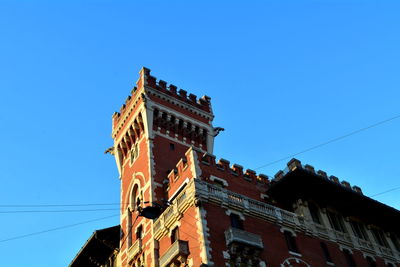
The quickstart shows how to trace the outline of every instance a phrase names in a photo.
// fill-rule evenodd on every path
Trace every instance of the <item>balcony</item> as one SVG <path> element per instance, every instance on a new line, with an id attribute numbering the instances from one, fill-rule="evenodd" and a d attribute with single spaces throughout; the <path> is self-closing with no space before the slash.
<path id="1" fill-rule="evenodd" d="M 129 262 L 133 260 L 142 250 L 142 241 L 141 239 L 137 239 L 128 250 L 128 260 Z"/>
<path id="2" fill-rule="evenodd" d="M 184 262 L 189 254 L 189 250 L 188 243 L 187 241 L 177 240 L 171 246 L 164 254 L 162 257 L 160 257 L 159 263 L 160 267 L 164 267 L 176 261 Z"/>
<path id="3" fill-rule="evenodd" d="M 263 244 L 261 236 L 245 231 L 235 228 L 229 228 L 229 229 L 225 231 L 225 237 L 228 244 L 228 245 L 235 242 L 251 246 L 256 248 L 263 249 Z"/>

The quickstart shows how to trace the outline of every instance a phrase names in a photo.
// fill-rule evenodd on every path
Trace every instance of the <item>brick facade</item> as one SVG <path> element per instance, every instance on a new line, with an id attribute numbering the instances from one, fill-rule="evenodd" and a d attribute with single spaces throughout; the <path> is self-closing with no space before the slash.
<path id="1" fill-rule="evenodd" d="M 150 69 L 142 68 L 137 85 L 118 113 L 114 113 L 112 135 L 114 142 L 113 152 L 120 175 L 121 187 L 121 231 L 120 246 L 113 266 L 272 266 L 276 267 L 303 266 L 321 267 L 326 266 L 370 266 L 389 267 L 400 266 L 400 212 L 364 196 L 360 188 L 320 171 L 315 171 L 313 167 L 294 159 L 289 162 L 286 169 L 277 173 L 274 177 L 269 177 L 223 159 L 217 160 L 213 154 L 214 138 L 222 128 L 213 128 L 212 122 L 214 117 L 209 96 L 199 98 L 150 75 Z M 160 212 L 154 220 L 144 217 L 144 212 L 152 209 Z"/>

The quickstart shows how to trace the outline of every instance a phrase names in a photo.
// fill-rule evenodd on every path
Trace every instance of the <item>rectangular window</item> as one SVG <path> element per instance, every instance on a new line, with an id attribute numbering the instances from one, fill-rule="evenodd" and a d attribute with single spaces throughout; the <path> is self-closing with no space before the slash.
<path id="1" fill-rule="evenodd" d="M 292 233 L 288 231 L 284 231 L 284 237 L 288 247 L 288 250 L 295 253 L 299 253 L 299 252 L 295 238 Z"/>
<path id="2" fill-rule="evenodd" d="M 321 244 L 320 242 L 321 248 L 323 252 L 324 257 L 327 262 L 333 263 L 332 259 L 329 252 L 328 248 L 325 243 L 321 242 Z"/>
<path id="3" fill-rule="evenodd" d="M 172 245 L 175 241 L 179 240 L 179 229 L 180 228 L 176 227 L 172 230 L 171 235 L 171 243 Z"/>
<path id="4" fill-rule="evenodd" d="M 321 224 L 321 220 L 319 214 L 318 209 L 316 205 L 312 203 L 308 203 L 310 204 L 308 205 L 311 216 L 314 223 L 316 223 Z"/>
<path id="5" fill-rule="evenodd" d="M 170 143 L 169 148 L 170 146 L 170 151 L 174 151 L 175 149 L 175 145 L 172 143 Z"/>
<path id="6" fill-rule="evenodd" d="M 345 233 L 347 232 L 345 227 L 344 224 L 342 216 L 333 212 L 327 212 L 328 218 L 332 227 L 336 230 L 341 232 Z"/>
<path id="7" fill-rule="evenodd" d="M 235 214 L 232 213 L 231 215 L 230 213 L 231 227 L 234 228 L 238 229 L 243 230 L 243 225 L 242 220 L 241 220 L 239 215 Z"/>
<path id="8" fill-rule="evenodd" d="M 374 228 L 372 229 L 371 230 L 376 241 L 379 245 L 386 247 L 388 247 L 388 244 L 383 232 L 381 230 Z"/>
<path id="9" fill-rule="evenodd" d="M 390 238 L 392 242 L 395 247 L 396 250 L 400 252 L 400 243 L 398 238 L 395 234 L 391 233 L 390 236 Z"/>
<path id="10" fill-rule="evenodd" d="M 368 240 L 368 237 L 364 227 L 363 224 L 360 223 L 355 221 L 350 221 L 350 224 L 355 235 L 357 237 L 364 240 Z"/>
<path id="11" fill-rule="evenodd" d="M 136 232 L 136 239 L 142 239 L 142 236 L 143 228 L 141 224 L 137 229 Z"/>
<path id="12" fill-rule="evenodd" d="M 348 267 L 356 267 L 356 264 L 352 255 L 350 251 L 346 249 L 343 249 L 343 251 L 347 264 Z"/>
<path id="13" fill-rule="evenodd" d="M 367 255 L 366 260 L 368 264 L 368 267 L 377 267 L 376 263 L 372 257 L 368 256 Z"/>

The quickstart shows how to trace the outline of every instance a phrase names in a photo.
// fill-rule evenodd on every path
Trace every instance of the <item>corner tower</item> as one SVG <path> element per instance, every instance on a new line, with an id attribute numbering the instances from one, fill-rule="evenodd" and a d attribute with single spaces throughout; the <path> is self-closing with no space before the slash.
<path id="1" fill-rule="evenodd" d="M 203 152 L 213 153 L 214 136 L 219 132 L 212 125 L 213 115 L 209 96 L 204 96 L 198 99 L 195 95 L 189 94 L 184 90 L 160 80 L 150 75 L 150 70 L 142 67 L 136 86 L 118 112 L 114 113 L 112 119 L 112 137 L 114 141 L 113 151 L 120 176 L 121 184 L 121 204 L 120 215 L 121 234 L 119 259 L 123 266 L 127 266 L 130 261 L 140 262 L 146 266 L 153 266 L 155 262 L 155 242 L 152 235 L 152 221 L 138 216 L 138 208 L 154 203 L 162 204 L 166 199 L 164 187 L 164 182 L 168 174 L 185 153 L 192 146 Z M 134 235 L 144 236 L 137 248 L 133 248 L 132 241 Z M 136 228 L 136 233 L 131 230 Z M 143 251 L 149 254 L 144 255 Z"/>

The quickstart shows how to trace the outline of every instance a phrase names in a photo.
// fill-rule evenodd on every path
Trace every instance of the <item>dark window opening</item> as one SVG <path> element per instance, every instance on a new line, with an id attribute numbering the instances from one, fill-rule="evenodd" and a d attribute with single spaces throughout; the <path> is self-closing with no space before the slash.
<path id="1" fill-rule="evenodd" d="M 324 257 L 326 261 L 331 263 L 333 262 L 329 252 L 328 248 L 326 244 L 321 242 L 321 244 L 320 242 L 321 248 L 323 252 Z"/>
<path id="2" fill-rule="evenodd" d="M 377 267 L 376 263 L 372 257 L 368 256 L 367 255 L 366 260 L 368 264 L 368 267 Z"/>
<path id="3" fill-rule="evenodd" d="M 396 235 L 392 233 L 391 235 L 390 233 L 390 238 L 392 242 L 395 247 L 396 250 L 400 252 L 400 244 L 399 240 Z"/>
<path id="4" fill-rule="evenodd" d="M 136 232 L 136 239 L 142 239 L 142 236 L 143 228 L 141 224 L 137 229 Z"/>
<path id="5" fill-rule="evenodd" d="M 391 263 L 388 263 L 387 266 L 389 267 L 393 267 L 395 266 Z"/>
<path id="6" fill-rule="evenodd" d="M 356 267 L 356 264 L 352 255 L 350 251 L 346 249 L 343 250 L 343 251 L 347 264 L 347 266 L 352 267 Z"/>
<path id="7" fill-rule="evenodd" d="M 243 226 L 242 220 L 241 220 L 239 215 L 235 214 L 231 214 L 230 217 L 231 223 L 231 227 L 234 228 L 242 230 L 244 229 Z"/>
<path id="8" fill-rule="evenodd" d="M 328 218 L 333 229 L 341 232 L 346 233 L 347 232 L 343 222 L 343 217 L 338 214 L 332 212 L 328 212 Z"/>
<path id="9" fill-rule="evenodd" d="M 388 244 L 383 232 L 381 230 L 375 229 L 371 229 L 372 232 L 375 239 L 379 245 L 386 247 L 388 247 Z"/>
<path id="10" fill-rule="evenodd" d="M 138 210 L 140 206 L 141 202 L 139 196 L 136 200 L 136 209 Z"/>
<path id="11" fill-rule="evenodd" d="M 287 244 L 288 250 L 292 252 L 299 253 L 299 252 L 295 238 L 292 233 L 288 231 L 284 231 L 284 234 L 285 240 Z"/>
<path id="12" fill-rule="evenodd" d="M 364 240 L 368 240 L 367 234 L 366 234 L 364 226 L 361 223 L 353 221 L 350 221 L 351 226 L 355 235 L 359 238 L 360 238 Z"/>
<path id="13" fill-rule="evenodd" d="M 309 203 L 309 209 L 313 222 L 320 224 L 321 224 L 321 220 L 319 214 L 317 206 L 313 203 Z"/>
<path id="14" fill-rule="evenodd" d="M 171 235 L 171 243 L 172 245 L 175 241 L 179 240 L 179 229 L 180 228 L 176 227 L 172 230 Z"/>
<path id="15" fill-rule="evenodd" d="M 172 143 L 171 142 L 169 146 L 170 150 L 170 151 L 174 151 L 175 149 L 175 145 Z"/>
<path id="16" fill-rule="evenodd" d="M 214 184 L 219 187 L 224 187 L 224 183 L 222 181 L 218 180 L 214 180 Z"/>

